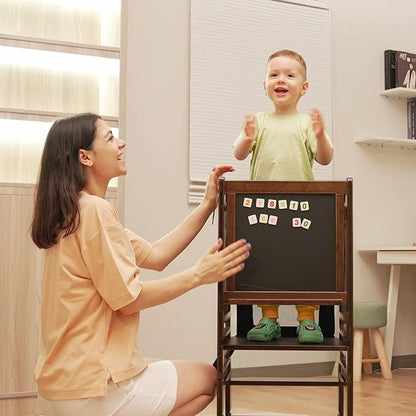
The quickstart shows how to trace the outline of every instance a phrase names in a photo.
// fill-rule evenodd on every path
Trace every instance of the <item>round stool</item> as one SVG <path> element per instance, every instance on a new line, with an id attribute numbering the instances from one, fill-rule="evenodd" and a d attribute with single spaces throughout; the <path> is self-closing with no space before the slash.
<path id="1" fill-rule="evenodd" d="M 392 379 L 392 375 L 389 363 L 387 359 L 383 342 L 379 328 L 384 327 L 387 322 L 387 308 L 385 304 L 377 302 L 354 302 L 353 307 L 354 346 L 353 361 L 353 381 L 357 382 L 361 381 L 362 365 L 363 364 L 365 374 L 372 374 L 372 363 L 379 363 L 381 368 L 381 372 L 384 379 Z M 369 341 L 370 333 L 376 350 L 376 354 L 371 354 Z"/>

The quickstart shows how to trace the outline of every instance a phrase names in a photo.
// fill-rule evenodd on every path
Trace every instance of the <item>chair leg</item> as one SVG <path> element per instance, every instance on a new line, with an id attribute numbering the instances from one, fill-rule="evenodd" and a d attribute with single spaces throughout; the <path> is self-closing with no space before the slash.
<path id="1" fill-rule="evenodd" d="M 369 334 L 370 330 L 364 330 L 363 337 L 363 350 L 362 357 L 365 358 L 370 358 L 371 356 L 370 347 Z M 364 362 L 363 365 L 363 373 L 369 375 L 373 373 L 373 366 L 371 362 Z"/>
<path id="2" fill-rule="evenodd" d="M 354 339 L 353 362 L 353 382 L 357 382 L 361 381 L 362 363 L 363 336 L 364 329 L 354 329 Z"/>
<path id="3" fill-rule="evenodd" d="M 371 329 L 372 336 L 377 355 L 380 360 L 380 365 L 382 373 L 384 379 L 392 379 L 392 374 L 390 366 L 387 358 L 383 341 L 380 332 L 379 328 Z"/>

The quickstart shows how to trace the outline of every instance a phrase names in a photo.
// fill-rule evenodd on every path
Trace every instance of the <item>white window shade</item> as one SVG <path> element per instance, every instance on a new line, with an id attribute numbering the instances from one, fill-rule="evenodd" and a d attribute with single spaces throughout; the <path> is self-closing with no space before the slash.
<path id="1" fill-rule="evenodd" d="M 189 203 L 197 202 L 202 198 L 205 181 L 214 166 L 225 163 L 233 165 L 236 171 L 226 177 L 235 180 L 247 180 L 249 176 L 249 157 L 241 162 L 235 160 L 232 154 L 232 146 L 241 129 L 245 115 L 273 108 L 264 93 L 262 83 L 264 78 L 267 56 L 280 49 L 291 49 L 297 51 L 305 58 L 308 69 L 309 90 L 299 103 L 299 110 L 307 112 L 317 107 L 324 115 L 326 129 L 332 139 L 330 11 L 324 3 L 311 0 L 304 2 L 261 0 L 191 0 L 190 82 L 190 127 L 189 174 L 190 178 Z M 322 166 L 315 163 L 314 172 L 317 180 L 332 180 L 332 165 Z"/>

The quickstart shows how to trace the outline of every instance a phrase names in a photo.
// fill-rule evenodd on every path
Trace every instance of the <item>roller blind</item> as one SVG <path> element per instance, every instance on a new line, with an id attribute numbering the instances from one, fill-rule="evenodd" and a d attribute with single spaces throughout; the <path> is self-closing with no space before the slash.
<path id="1" fill-rule="evenodd" d="M 249 0 L 191 0 L 190 68 L 189 182 L 189 202 L 194 203 L 200 201 L 208 174 L 214 166 L 224 163 L 232 164 L 236 170 L 231 174 L 227 174 L 227 178 L 235 180 L 247 180 L 249 176 L 249 157 L 244 161 L 236 161 L 232 154 L 232 145 L 240 132 L 245 115 L 273 108 L 265 95 L 262 84 L 265 75 L 266 59 L 271 53 L 280 49 L 291 49 L 300 53 L 306 61 L 310 86 L 308 92 L 299 102 L 298 110 L 308 112 L 313 108 L 318 108 L 324 115 L 326 129 L 332 138 L 331 81 L 331 47 L 330 12 L 327 4 L 321 1 L 307 0 L 303 1 Z M 332 180 L 332 164 L 325 166 L 314 163 L 314 172 L 316 180 Z"/>

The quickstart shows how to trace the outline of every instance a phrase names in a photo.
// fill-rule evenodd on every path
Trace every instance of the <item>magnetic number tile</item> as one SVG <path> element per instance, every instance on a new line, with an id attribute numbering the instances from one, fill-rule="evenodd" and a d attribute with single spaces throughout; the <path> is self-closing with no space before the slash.
<path id="1" fill-rule="evenodd" d="M 295 227 L 301 227 L 301 222 L 302 224 L 301 218 L 293 218 L 292 221 L 292 226 Z"/>
<path id="2" fill-rule="evenodd" d="M 253 215 L 248 216 L 248 220 L 250 225 L 252 225 L 257 224 L 258 220 L 257 221 L 257 217 L 254 213 Z"/>
<path id="3" fill-rule="evenodd" d="M 259 218 L 259 222 L 265 224 L 269 223 L 268 222 L 268 214 L 260 214 Z"/>
<path id="4" fill-rule="evenodd" d="M 307 219 L 303 219 L 301 225 L 302 228 L 309 229 L 311 225 L 311 221 Z"/>
<path id="5" fill-rule="evenodd" d="M 278 204 L 279 209 L 287 209 L 287 200 L 280 200 L 279 199 Z"/>
<path id="6" fill-rule="evenodd" d="M 299 205 L 299 202 L 297 201 L 290 201 L 289 208 L 291 210 L 297 210 Z"/>
<path id="7" fill-rule="evenodd" d="M 264 208 L 265 204 L 265 200 L 262 198 L 256 198 L 256 207 L 259 208 Z"/>
<path id="8" fill-rule="evenodd" d="M 269 199 L 268 202 L 267 207 L 270 209 L 276 209 L 277 204 L 276 203 L 277 201 L 273 199 Z"/>
<path id="9" fill-rule="evenodd" d="M 307 201 L 304 201 L 300 202 L 300 210 L 303 211 L 308 211 L 309 209 L 309 202 Z"/>
<path id="10" fill-rule="evenodd" d="M 252 199 L 250 198 L 246 198 L 248 197 L 244 198 L 243 202 L 243 206 L 249 208 L 253 207 L 252 206 Z"/>
<path id="11" fill-rule="evenodd" d="M 273 215 L 270 215 L 269 217 L 268 224 L 273 225 L 277 225 L 278 217 Z"/>

